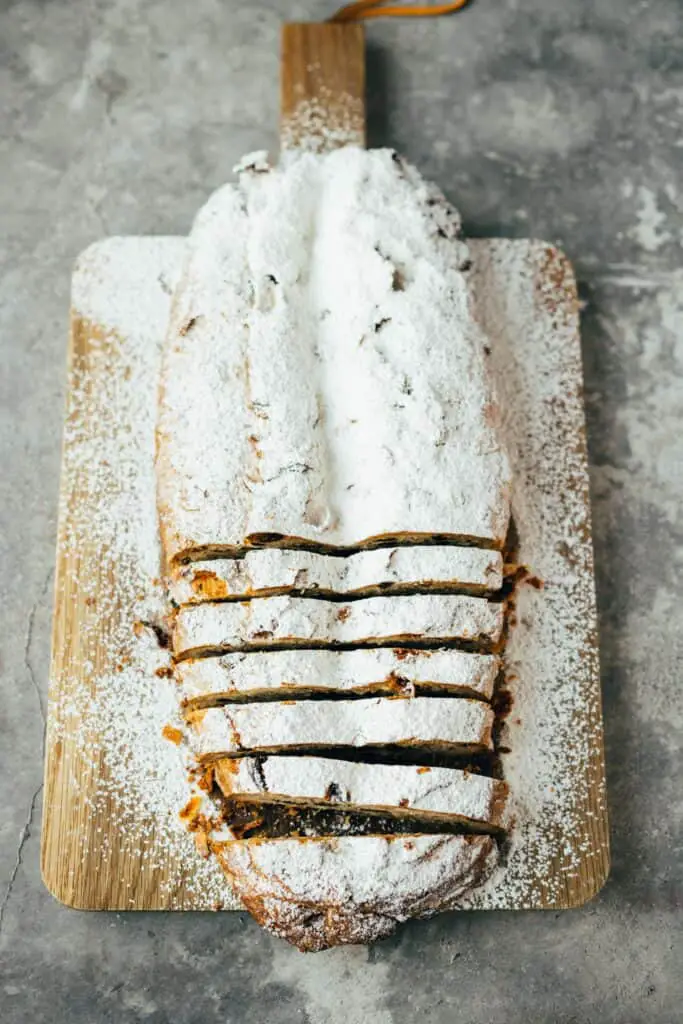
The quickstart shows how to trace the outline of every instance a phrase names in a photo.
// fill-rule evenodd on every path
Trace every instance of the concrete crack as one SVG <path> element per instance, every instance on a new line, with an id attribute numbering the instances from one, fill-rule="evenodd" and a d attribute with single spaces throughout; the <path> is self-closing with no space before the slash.
<path id="1" fill-rule="evenodd" d="M 98 223 L 104 237 L 112 234 L 108 227 L 107 222 L 101 207 L 101 200 L 97 202 L 90 197 L 86 195 L 83 200 L 85 206 L 90 211 L 94 218 Z"/>
<path id="2" fill-rule="evenodd" d="M 36 806 L 37 799 L 43 787 L 42 781 L 35 791 L 31 800 L 27 817 L 20 834 L 19 843 L 17 848 L 15 862 L 8 881 L 4 896 L 0 905 L 0 933 L 1 935 L 5 911 L 11 896 L 18 873 L 23 861 L 23 854 L 24 848 L 31 834 L 31 829 Z"/>
<path id="3" fill-rule="evenodd" d="M 26 637 L 24 649 L 24 664 L 36 696 L 43 727 L 43 748 L 44 746 L 46 719 L 46 713 L 40 686 L 31 659 L 31 652 L 36 614 L 46 596 L 53 572 L 52 567 L 47 575 L 39 597 L 32 607 L 28 616 Z"/>

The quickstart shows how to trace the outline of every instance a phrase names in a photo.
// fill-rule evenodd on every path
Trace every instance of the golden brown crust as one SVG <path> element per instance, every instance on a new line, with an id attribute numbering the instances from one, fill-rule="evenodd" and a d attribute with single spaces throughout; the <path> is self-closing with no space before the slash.
<path id="1" fill-rule="evenodd" d="M 303 952 L 319 952 L 338 945 L 357 944 L 366 944 L 388 936 L 394 931 L 400 922 L 393 917 L 367 912 L 362 915 L 350 914 L 342 907 L 299 908 L 275 898 L 251 896 L 243 898 L 244 905 L 261 927 L 286 940 Z"/>

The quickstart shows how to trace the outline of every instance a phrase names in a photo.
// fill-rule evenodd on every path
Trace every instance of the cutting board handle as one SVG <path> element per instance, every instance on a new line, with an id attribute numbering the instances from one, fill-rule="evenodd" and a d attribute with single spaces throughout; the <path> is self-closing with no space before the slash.
<path id="1" fill-rule="evenodd" d="M 366 139 L 365 108 L 365 41 L 363 25 L 355 23 L 288 23 L 283 26 L 282 39 L 281 102 L 281 145 L 284 152 L 305 150 L 322 152 L 348 145 L 365 146 Z"/>

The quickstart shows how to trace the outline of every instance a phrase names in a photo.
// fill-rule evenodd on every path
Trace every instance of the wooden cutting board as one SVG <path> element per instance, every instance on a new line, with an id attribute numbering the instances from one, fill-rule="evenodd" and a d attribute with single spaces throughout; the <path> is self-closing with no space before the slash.
<path id="1" fill-rule="evenodd" d="M 160 605 L 158 540 L 155 535 L 154 416 L 160 353 L 172 291 L 180 271 L 185 241 L 174 238 L 115 238 L 98 243 L 80 256 L 73 279 L 69 390 L 63 455 L 41 866 L 46 885 L 61 902 L 83 909 L 231 909 L 238 906 L 217 866 L 200 858 L 177 815 L 185 793 L 182 761 L 163 734 L 176 706 L 172 680 L 166 676 L 167 655 L 143 625 Z M 556 249 L 536 241 L 479 240 L 471 243 L 473 303 L 490 339 L 492 370 L 505 414 L 505 434 L 514 469 L 513 516 L 519 536 L 519 558 L 543 584 L 520 588 L 507 662 L 508 684 L 516 699 L 507 721 L 505 767 L 519 814 L 516 838 L 505 863 L 482 888 L 463 901 L 462 908 L 566 908 L 582 904 L 601 888 L 609 869 L 597 636 L 576 290 L 570 266 Z M 364 140 L 362 32 L 357 26 L 287 26 L 284 39 L 283 141 L 288 148 L 319 148 Z"/>

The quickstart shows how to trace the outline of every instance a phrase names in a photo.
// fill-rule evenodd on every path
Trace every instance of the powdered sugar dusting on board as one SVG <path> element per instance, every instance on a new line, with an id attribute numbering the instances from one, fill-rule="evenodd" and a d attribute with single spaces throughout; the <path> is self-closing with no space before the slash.
<path id="1" fill-rule="evenodd" d="M 163 731 L 181 728 L 175 683 L 167 675 L 169 656 L 156 634 L 162 638 L 165 598 L 159 585 L 160 551 L 154 495 L 154 424 L 161 337 L 184 244 L 177 239 L 108 240 L 89 249 L 79 258 L 73 281 L 74 342 L 64 443 L 58 558 L 67 571 L 60 578 L 56 605 L 77 604 L 77 635 L 62 629 L 58 612 L 49 715 L 48 747 L 58 749 L 69 789 L 89 804 L 89 826 L 76 835 L 82 860 L 70 866 L 71 877 L 90 864 L 119 891 L 113 905 L 123 909 L 138 902 L 140 891 L 160 890 L 159 903 L 173 907 L 189 894 L 220 904 L 232 898 L 220 868 L 197 857 L 193 841 L 177 813 L 188 800 L 185 750 L 164 738 Z M 116 303 L 109 301 L 114 280 Z M 128 857 L 134 869 L 126 870 Z"/>
<path id="2" fill-rule="evenodd" d="M 603 883 L 608 866 L 601 706 L 586 445 L 584 431 L 581 356 L 578 340 L 578 302 L 572 268 L 561 252 L 540 242 L 523 247 L 513 241 L 473 244 L 475 304 L 485 330 L 494 341 L 490 357 L 503 411 L 503 429 L 513 469 L 513 518 L 518 534 L 517 562 L 530 568 L 534 585 L 522 584 L 515 594 L 510 635 L 505 655 L 507 684 L 514 701 L 502 735 L 504 773 L 511 786 L 511 814 L 518 816 L 507 859 L 482 889 L 466 895 L 462 906 L 532 906 L 575 901 L 579 891 L 584 902 Z M 592 893 L 580 881 L 579 871 L 591 877 Z"/>
<path id="3" fill-rule="evenodd" d="M 365 135 L 365 105 L 357 98 L 345 93 L 331 93 L 324 85 L 320 90 L 319 97 L 300 101 L 283 121 L 281 127 L 281 140 L 284 159 L 296 152 L 307 151 L 317 153 L 344 146 L 363 146 Z"/>
<path id="4" fill-rule="evenodd" d="M 80 561 L 69 558 L 70 577 L 62 580 L 56 604 L 78 602 L 80 631 L 53 678 L 48 757 L 65 767 L 62 791 L 90 806 L 90 824 L 63 846 L 64 870 L 77 886 L 79 873 L 128 878 L 112 900 L 87 905 L 201 909 L 236 905 L 214 860 L 200 859 L 177 814 L 188 797 L 183 748 L 161 738 L 164 725 L 180 728 L 174 684 L 153 674 L 167 658 L 146 630 L 135 640 L 132 622 L 161 613 L 161 598 L 151 581 L 159 574 L 154 515 L 153 432 L 159 354 L 171 289 L 182 259 L 182 241 L 118 239 L 89 250 L 76 277 L 75 306 L 89 321 L 88 360 L 75 359 L 65 452 L 61 530 L 63 552 L 80 551 Z M 515 699 L 501 742 L 512 752 L 502 755 L 515 823 L 504 863 L 479 889 L 459 900 L 459 907 L 567 906 L 574 902 L 579 866 L 594 861 L 596 885 L 604 875 L 607 861 L 594 606 L 580 394 L 580 372 L 573 284 L 561 257 L 537 243 L 470 242 L 479 312 L 491 341 L 491 362 L 505 414 L 504 431 L 513 466 L 513 513 L 520 540 L 519 558 L 545 583 L 542 590 L 523 584 L 516 594 L 517 623 L 508 646 L 508 681 Z M 47 818 L 59 817 L 59 800 L 50 803 L 48 789 Z M 125 895 L 132 874 L 120 866 L 133 865 L 134 897 Z"/>

